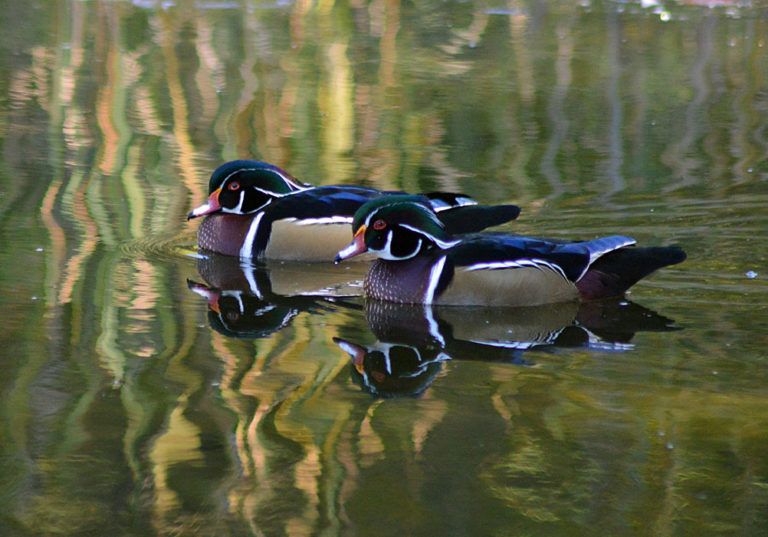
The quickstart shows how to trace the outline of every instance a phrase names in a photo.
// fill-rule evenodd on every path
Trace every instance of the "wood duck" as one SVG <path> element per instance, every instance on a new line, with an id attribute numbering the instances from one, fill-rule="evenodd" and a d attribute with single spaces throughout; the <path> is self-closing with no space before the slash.
<path id="1" fill-rule="evenodd" d="M 278 167 L 264 162 L 244 160 L 238 160 L 224 164 L 214 171 L 209 181 L 209 197 L 207 202 L 191 211 L 187 219 L 206 216 L 198 231 L 198 245 L 203 250 L 248 259 L 272 259 L 302 261 L 331 261 L 338 250 L 349 242 L 350 236 L 349 225 L 356 210 L 368 200 L 390 193 L 359 186 L 326 186 L 314 187 L 300 182 Z M 436 192 L 421 195 L 423 201 L 439 214 L 440 221 L 454 233 L 478 231 L 513 220 L 518 216 L 520 209 L 513 205 L 482 207 L 466 196 L 450 193 Z"/>
<path id="2" fill-rule="evenodd" d="M 458 237 L 449 232 L 431 208 L 417 198 L 399 195 L 374 199 L 361 206 L 353 218 L 353 241 L 338 253 L 336 262 L 367 252 L 373 252 L 378 258 L 368 271 L 364 284 L 364 294 L 372 298 L 396 302 L 457 305 L 526 306 L 580 299 L 594 299 L 620 295 L 642 278 L 659 268 L 681 262 L 687 257 L 679 247 L 629 248 L 637 242 L 629 237 L 613 236 L 587 241 L 569 242 L 497 233 L 477 233 Z"/>

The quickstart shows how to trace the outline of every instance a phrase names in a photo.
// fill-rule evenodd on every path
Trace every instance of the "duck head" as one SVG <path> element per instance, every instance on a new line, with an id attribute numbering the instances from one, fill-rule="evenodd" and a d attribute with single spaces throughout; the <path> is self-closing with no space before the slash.
<path id="1" fill-rule="evenodd" d="M 294 192 L 306 189 L 307 185 L 302 184 L 286 172 L 278 167 L 261 161 L 237 160 L 222 164 L 212 173 L 209 183 L 209 197 L 206 203 L 192 210 L 188 215 L 188 219 L 219 212 L 234 214 L 251 214 L 263 208 L 273 200 Z"/>
<path id="2" fill-rule="evenodd" d="M 446 249 L 460 242 L 451 237 L 434 211 L 418 196 L 394 195 L 378 198 L 367 202 L 358 209 L 354 216 L 352 225 L 354 236 L 352 242 L 338 253 L 335 259 L 336 263 L 362 253 L 369 251 L 381 259 L 390 260 L 404 260 L 412 258 L 425 251 L 436 248 Z"/>

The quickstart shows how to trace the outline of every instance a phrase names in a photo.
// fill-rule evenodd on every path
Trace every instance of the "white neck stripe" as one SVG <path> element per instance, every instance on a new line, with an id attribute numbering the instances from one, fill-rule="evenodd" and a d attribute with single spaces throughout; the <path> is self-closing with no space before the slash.
<path id="1" fill-rule="evenodd" d="M 240 257 L 242 258 L 251 259 L 252 257 L 254 243 L 260 222 L 265 213 L 261 211 L 253 220 L 250 225 L 243 244 L 240 251 Z"/>
<path id="2" fill-rule="evenodd" d="M 432 337 L 439 342 L 441 346 L 445 346 L 445 340 L 439 330 L 439 326 L 437 322 L 434 317 L 434 313 L 432 309 L 431 305 L 425 303 L 424 308 L 425 317 L 428 323 L 429 332 Z"/>
<path id="3" fill-rule="evenodd" d="M 425 293 L 424 300 L 424 304 L 432 304 L 438 283 L 442 274 L 447 257 L 444 255 L 434 264 L 430 271 L 428 285 Z"/>
<path id="4" fill-rule="evenodd" d="M 261 292 L 255 279 L 254 270 L 251 268 L 241 266 L 241 270 L 242 269 L 249 286 L 249 290 L 260 300 L 264 298 Z"/>

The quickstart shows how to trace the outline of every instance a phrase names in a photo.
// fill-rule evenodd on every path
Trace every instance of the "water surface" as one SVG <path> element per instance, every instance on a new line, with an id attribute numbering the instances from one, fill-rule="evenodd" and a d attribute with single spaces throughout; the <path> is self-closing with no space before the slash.
<path id="1" fill-rule="evenodd" d="M 736 2 L 693 3 L 375 2 L 177 3 L 39 1 L 10 3 L 0 19 L 0 215 L 0 308 L 0 533 L 11 536 L 62 535 L 763 535 L 768 524 L 768 368 L 764 329 L 768 303 L 768 64 L 765 60 L 768 22 L 764 8 Z M 638 284 L 626 298 L 602 303 L 513 310 L 404 308 L 366 302 L 358 296 L 364 266 L 251 265 L 197 255 L 189 209 L 204 201 L 209 173 L 225 160 L 248 157 L 270 161 L 313 184 L 354 184 L 419 191 L 465 191 L 485 203 L 518 203 L 524 213 L 505 230 L 575 239 L 620 232 L 648 245 L 683 245 L 690 258 Z"/>

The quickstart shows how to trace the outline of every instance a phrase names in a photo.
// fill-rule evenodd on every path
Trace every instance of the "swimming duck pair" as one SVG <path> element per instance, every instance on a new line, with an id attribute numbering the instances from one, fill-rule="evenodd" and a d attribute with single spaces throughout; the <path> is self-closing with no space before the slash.
<path id="1" fill-rule="evenodd" d="M 368 252 L 376 256 L 363 285 L 367 297 L 395 302 L 454 305 L 526 306 L 580 299 L 593 299 L 620 295 L 640 279 L 662 267 L 682 262 L 687 255 L 678 247 L 635 247 L 635 239 L 615 235 L 588 241 L 571 242 L 480 231 L 515 219 L 521 210 L 514 205 L 482 206 L 463 195 L 437 192 L 413 195 L 354 186 L 313 186 L 299 182 L 280 168 L 263 162 L 242 160 L 225 163 L 211 175 L 208 201 L 189 213 L 189 218 L 206 216 L 197 233 L 200 249 L 248 259 L 274 259 L 340 262 Z M 353 238 L 349 244 L 351 226 Z"/>

